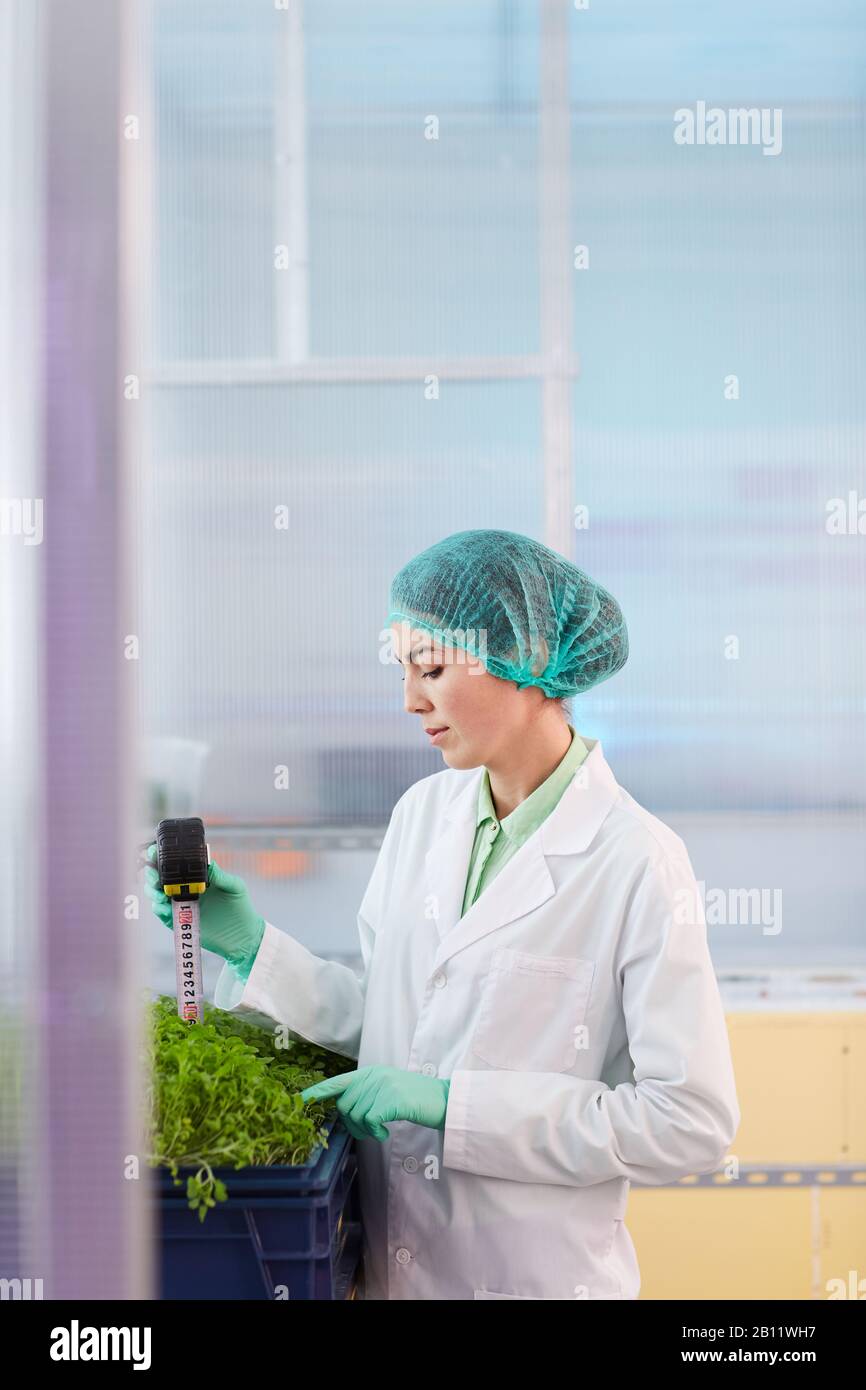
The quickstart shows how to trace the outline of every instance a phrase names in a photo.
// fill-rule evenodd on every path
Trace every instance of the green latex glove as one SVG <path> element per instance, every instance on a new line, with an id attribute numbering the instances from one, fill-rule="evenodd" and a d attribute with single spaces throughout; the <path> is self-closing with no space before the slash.
<path id="1" fill-rule="evenodd" d="M 239 877 L 228 873 L 212 860 L 208 872 L 208 887 L 200 899 L 200 931 L 202 947 L 221 955 L 242 975 L 249 975 L 265 929 L 265 921 L 254 911 L 245 882 Z M 145 867 L 145 892 L 151 900 L 153 911 L 169 929 L 173 928 L 171 899 L 160 889 L 157 869 Z M 148 846 L 147 857 L 153 863 L 156 859 L 156 843 Z"/>
<path id="2" fill-rule="evenodd" d="M 385 1126 L 388 1121 L 404 1120 L 437 1129 L 444 1129 L 450 1081 L 386 1066 L 374 1065 L 332 1077 L 302 1091 L 301 1098 L 305 1101 L 337 1097 L 337 1108 L 351 1134 L 357 1139 L 374 1138 L 384 1142 L 391 1137 Z"/>

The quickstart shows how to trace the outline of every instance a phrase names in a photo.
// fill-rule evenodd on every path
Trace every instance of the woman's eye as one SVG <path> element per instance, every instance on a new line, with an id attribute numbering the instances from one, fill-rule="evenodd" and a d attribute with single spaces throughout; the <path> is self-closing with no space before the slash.
<path id="1" fill-rule="evenodd" d="M 437 678 L 441 673 L 444 668 L 439 666 L 428 672 L 422 674 L 422 679 L 433 678 Z M 405 675 L 401 675 L 401 682 L 405 682 Z"/>

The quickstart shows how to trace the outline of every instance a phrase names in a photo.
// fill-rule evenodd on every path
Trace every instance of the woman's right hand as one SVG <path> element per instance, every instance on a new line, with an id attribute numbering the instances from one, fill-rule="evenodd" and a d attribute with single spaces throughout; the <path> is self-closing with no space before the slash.
<path id="1" fill-rule="evenodd" d="M 199 899 L 201 943 L 203 947 L 220 955 L 236 968 L 249 967 L 254 959 L 265 930 L 265 922 L 254 910 L 246 885 L 240 877 L 227 873 L 214 860 L 209 865 L 207 888 Z M 145 867 L 145 892 L 150 899 L 154 913 L 169 929 L 173 929 L 172 899 L 161 890 L 156 867 Z M 147 848 L 147 858 L 155 866 L 157 845 L 153 843 Z"/>

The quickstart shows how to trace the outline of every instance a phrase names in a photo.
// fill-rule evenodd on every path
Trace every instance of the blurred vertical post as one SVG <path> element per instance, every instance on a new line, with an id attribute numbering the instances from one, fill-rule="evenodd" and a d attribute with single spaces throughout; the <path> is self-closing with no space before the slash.
<path id="1" fill-rule="evenodd" d="M 544 542 L 568 558 L 574 553 L 573 504 L 573 458 L 572 393 L 575 373 L 573 359 L 573 280 L 569 164 L 570 136 L 569 79 L 569 40 L 570 6 L 557 0 L 540 0 L 539 141 L 539 226 L 540 344 L 544 366 L 542 408 L 544 487 Z"/>
<path id="2" fill-rule="evenodd" d="M 309 357 L 309 278 L 306 99 L 304 48 L 304 0 L 289 0 L 280 25 L 279 53 L 274 98 L 274 157 L 276 165 L 274 242 L 287 245 L 289 263 L 284 273 L 275 274 L 275 356 L 280 363 L 306 362 Z"/>
<path id="3" fill-rule="evenodd" d="M 145 1214 L 148 1177 L 138 1131 L 139 1002 L 130 965 L 138 945 L 139 922 L 129 918 L 130 900 L 138 889 L 133 866 L 133 706 L 138 662 L 128 654 L 135 633 L 128 576 L 131 568 L 125 435 L 134 425 L 140 367 L 123 322 L 122 187 L 128 172 L 129 111 L 125 109 L 124 25 L 136 22 L 138 6 L 116 0 L 42 0 L 44 171 L 43 429 L 45 517 L 43 601 L 39 637 L 43 656 L 41 921 L 21 926 L 38 932 L 33 985 L 39 1003 L 40 1081 L 35 1147 L 39 1173 L 33 1231 L 37 1258 L 45 1270 L 45 1298 L 120 1299 L 148 1297 L 150 1290 Z"/>

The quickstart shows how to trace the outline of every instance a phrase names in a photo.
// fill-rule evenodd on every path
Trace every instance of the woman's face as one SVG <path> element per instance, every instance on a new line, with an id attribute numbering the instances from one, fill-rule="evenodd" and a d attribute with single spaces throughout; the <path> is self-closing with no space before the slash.
<path id="1" fill-rule="evenodd" d="M 391 626 L 394 657 L 401 663 L 404 686 L 404 708 L 417 717 L 429 742 L 440 750 L 446 763 L 454 769 L 467 769 L 497 763 L 506 751 L 520 745 L 515 743 L 535 715 L 536 695 L 544 699 L 542 691 L 535 689 L 518 690 L 516 684 L 491 675 L 480 660 L 464 650 L 441 645 L 428 633 L 405 622 Z M 445 730 L 434 739 L 426 730 Z"/>

